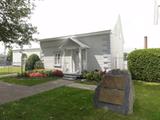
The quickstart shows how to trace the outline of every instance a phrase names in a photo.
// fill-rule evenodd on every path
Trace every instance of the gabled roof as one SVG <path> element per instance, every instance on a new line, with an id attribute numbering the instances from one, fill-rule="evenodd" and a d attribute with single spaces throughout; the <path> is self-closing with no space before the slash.
<path id="1" fill-rule="evenodd" d="M 89 48 L 87 45 L 81 42 L 77 39 L 73 38 L 68 38 L 77 44 L 82 48 Z"/>
<path id="2" fill-rule="evenodd" d="M 77 34 L 64 36 L 51 38 L 40 39 L 39 41 L 41 42 L 42 41 L 47 41 L 58 40 L 62 40 L 70 38 L 79 37 L 84 37 L 94 35 L 108 34 L 112 33 L 111 32 L 111 30 L 106 30 L 102 31 L 99 31 L 95 32 L 85 33 Z"/>
<path id="3" fill-rule="evenodd" d="M 70 37 L 72 38 L 69 38 L 65 40 L 64 41 L 60 47 L 58 48 L 65 48 L 70 41 L 72 41 L 73 42 L 81 48 L 84 49 L 85 48 L 89 48 L 87 45 L 81 42 L 77 39 Z"/>

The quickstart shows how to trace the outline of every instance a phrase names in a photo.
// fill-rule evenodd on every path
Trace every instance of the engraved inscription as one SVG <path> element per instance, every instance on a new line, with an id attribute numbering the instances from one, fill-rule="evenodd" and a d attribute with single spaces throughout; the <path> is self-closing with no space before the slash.
<path id="1" fill-rule="evenodd" d="M 101 88 L 100 91 L 99 101 L 104 102 L 110 103 L 113 104 L 122 105 L 124 101 L 124 94 L 125 96 L 124 91 L 119 90 L 115 89 L 109 89 Z"/>
<path id="2" fill-rule="evenodd" d="M 112 77 L 114 76 L 106 76 L 102 82 L 101 86 L 102 84 L 102 88 L 103 87 L 110 89 L 115 89 L 124 90 L 125 88 L 125 81 L 124 77 L 120 76 Z"/>

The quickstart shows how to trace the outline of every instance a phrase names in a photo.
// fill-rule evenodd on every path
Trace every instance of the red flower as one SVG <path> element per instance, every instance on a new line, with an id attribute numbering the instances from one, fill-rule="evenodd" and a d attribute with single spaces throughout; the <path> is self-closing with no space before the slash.
<path id="1" fill-rule="evenodd" d="M 35 72 L 37 73 L 31 73 L 30 72 L 29 77 L 47 77 L 47 75 L 46 74 Z"/>
<path id="2" fill-rule="evenodd" d="M 63 77 L 63 72 L 59 70 L 54 70 L 53 73 L 53 75 L 59 77 Z"/>

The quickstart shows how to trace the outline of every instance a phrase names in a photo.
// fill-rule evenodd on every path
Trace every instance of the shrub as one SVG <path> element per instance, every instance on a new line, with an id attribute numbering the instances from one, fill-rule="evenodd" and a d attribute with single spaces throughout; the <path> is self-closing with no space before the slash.
<path id="1" fill-rule="evenodd" d="M 50 77 L 54 76 L 53 75 L 52 70 L 47 70 L 41 69 L 37 69 L 32 71 L 34 73 L 38 73 L 45 74 L 45 76 Z"/>
<path id="2" fill-rule="evenodd" d="M 39 72 L 42 73 L 49 77 L 52 77 L 53 75 L 52 71 L 50 70 L 43 70 Z"/>
<path id="3" fill-rule="evenodd" d="M 132 75 L 133 80 L 134 79 L 146 81 L 159 81 L 160 83 L 160 49 L 142 49 L 140 50 L 136 50 L 132 52 L 128 55 L 128 68 L 130 71 Z"/>
<path id="4" fill-rule="evenodd" d="M 43 69 L 39 70 L 27 71 L 22 73 L 18 73 L 18 77 L 52 77 L 53 75 L 52 71 L 50 70 L 46 70 Z"/>
<path id="5" fill-rule="evenodd" d="M 30 74 L 34 72 L 32 71 L 26 71 L 22 73 L 18 73 L 18 77 L 30 77 Z"/>
<path id="6" fill-rule="evenodd" d="M 93 77 L 94 72 L 92 71 L 93 72 L 88 72 L 86 75 L 86 80 L 90 81 L 94 80 Z"/>
<path id="7" fill-rule="evenodd" d="M 42 73 L 36 72 L 35 73 L 31 73 L 30 72 L 29 77 L 47 77 L 47 75 Z"/>
<path id="8" fill-rule="evenodd" d="M 80 77 L 82 79 L 86 79 L 86 74 L 87 76 L 88 71 L 84 70 L 86 71 L 82 71 L 82 73 Z"/>
<path id="9" fill-rule="evenodd" d="M 18 73 L 17 76 L 20 77 L 28 77 L 29 76 L 27 72 L 22 72 L 24 73 Z"/>
<path id="10" fill-rule="evenodd" d="M 98 81 L 97 82 L 101 81 L 101 77 L 99 72 L 94 72 L 93 77 L 94 81 Z"/>
<path id="11" fill-rule="evenodd" d="M 33 55 L 30 55 L 26 62 L 25 68 L 26 72 L 28 70 L 33 70 L 34 68 L 35 63 L 40 60 L 39 56 L 35 54 L 31 54 Z"/>
<path id="12" fill-rule="evenodd" d="M 95 81 L 99 82 L 101 80 L 101 76 L 99 71 L 92 71 L 85 74 L 85 76 L 87 81 Z"/>
<path id="13" fill-rule="evenodd" d="M 44 69 L 44 65 L 41 60 L 37 61 L 36 60 L 34 67 L 34 69 Z"/>
<path id="14" fill-rule="evenodd" d="M 63 77 L 63 72 L 57 69 L 53 71 L 53 76 L 62 77 Z"/>

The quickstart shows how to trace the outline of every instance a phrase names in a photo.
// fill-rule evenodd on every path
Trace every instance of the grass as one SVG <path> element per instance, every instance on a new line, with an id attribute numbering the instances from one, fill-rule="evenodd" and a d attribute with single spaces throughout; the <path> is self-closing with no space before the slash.
<path id="1" fill-rule="evenodd" d="M 160 120 L 160 84 L 158 84 L 135 81 L 135 87 L 136 97 L 134 107 L 134 113 L 131 115 L 125 116 L 114 112 L 101 109 L 96 109 L 93 104 L 93 96 L 94 92 L 92 91 L 82 90 L 73 88 L 65 87 L 58 88 L 54 90 L 49 91 L 17 101 L 6 104 L 0 106 L 0 120 Z"/>
<path id="2" fill-rule="evenodd" d="M 6 66 L 4 67 L 0 67 L 0 75 L 8 74 L 15 73 L 20 73 L 21 71 L 21 67 L 11 66 Z"/>
<path id="3" fill-rule="evenodd" d="M 57 77 L 44 77 L 34 78 L 20 77 L 2 77 L 4 78 L 0 78 L 0 81 L 6 82 L 14 84 L 24 85 L 27 86 L 31 86 L 43 83 L 49 81 L 56 80 L 59 78 Z"/>

